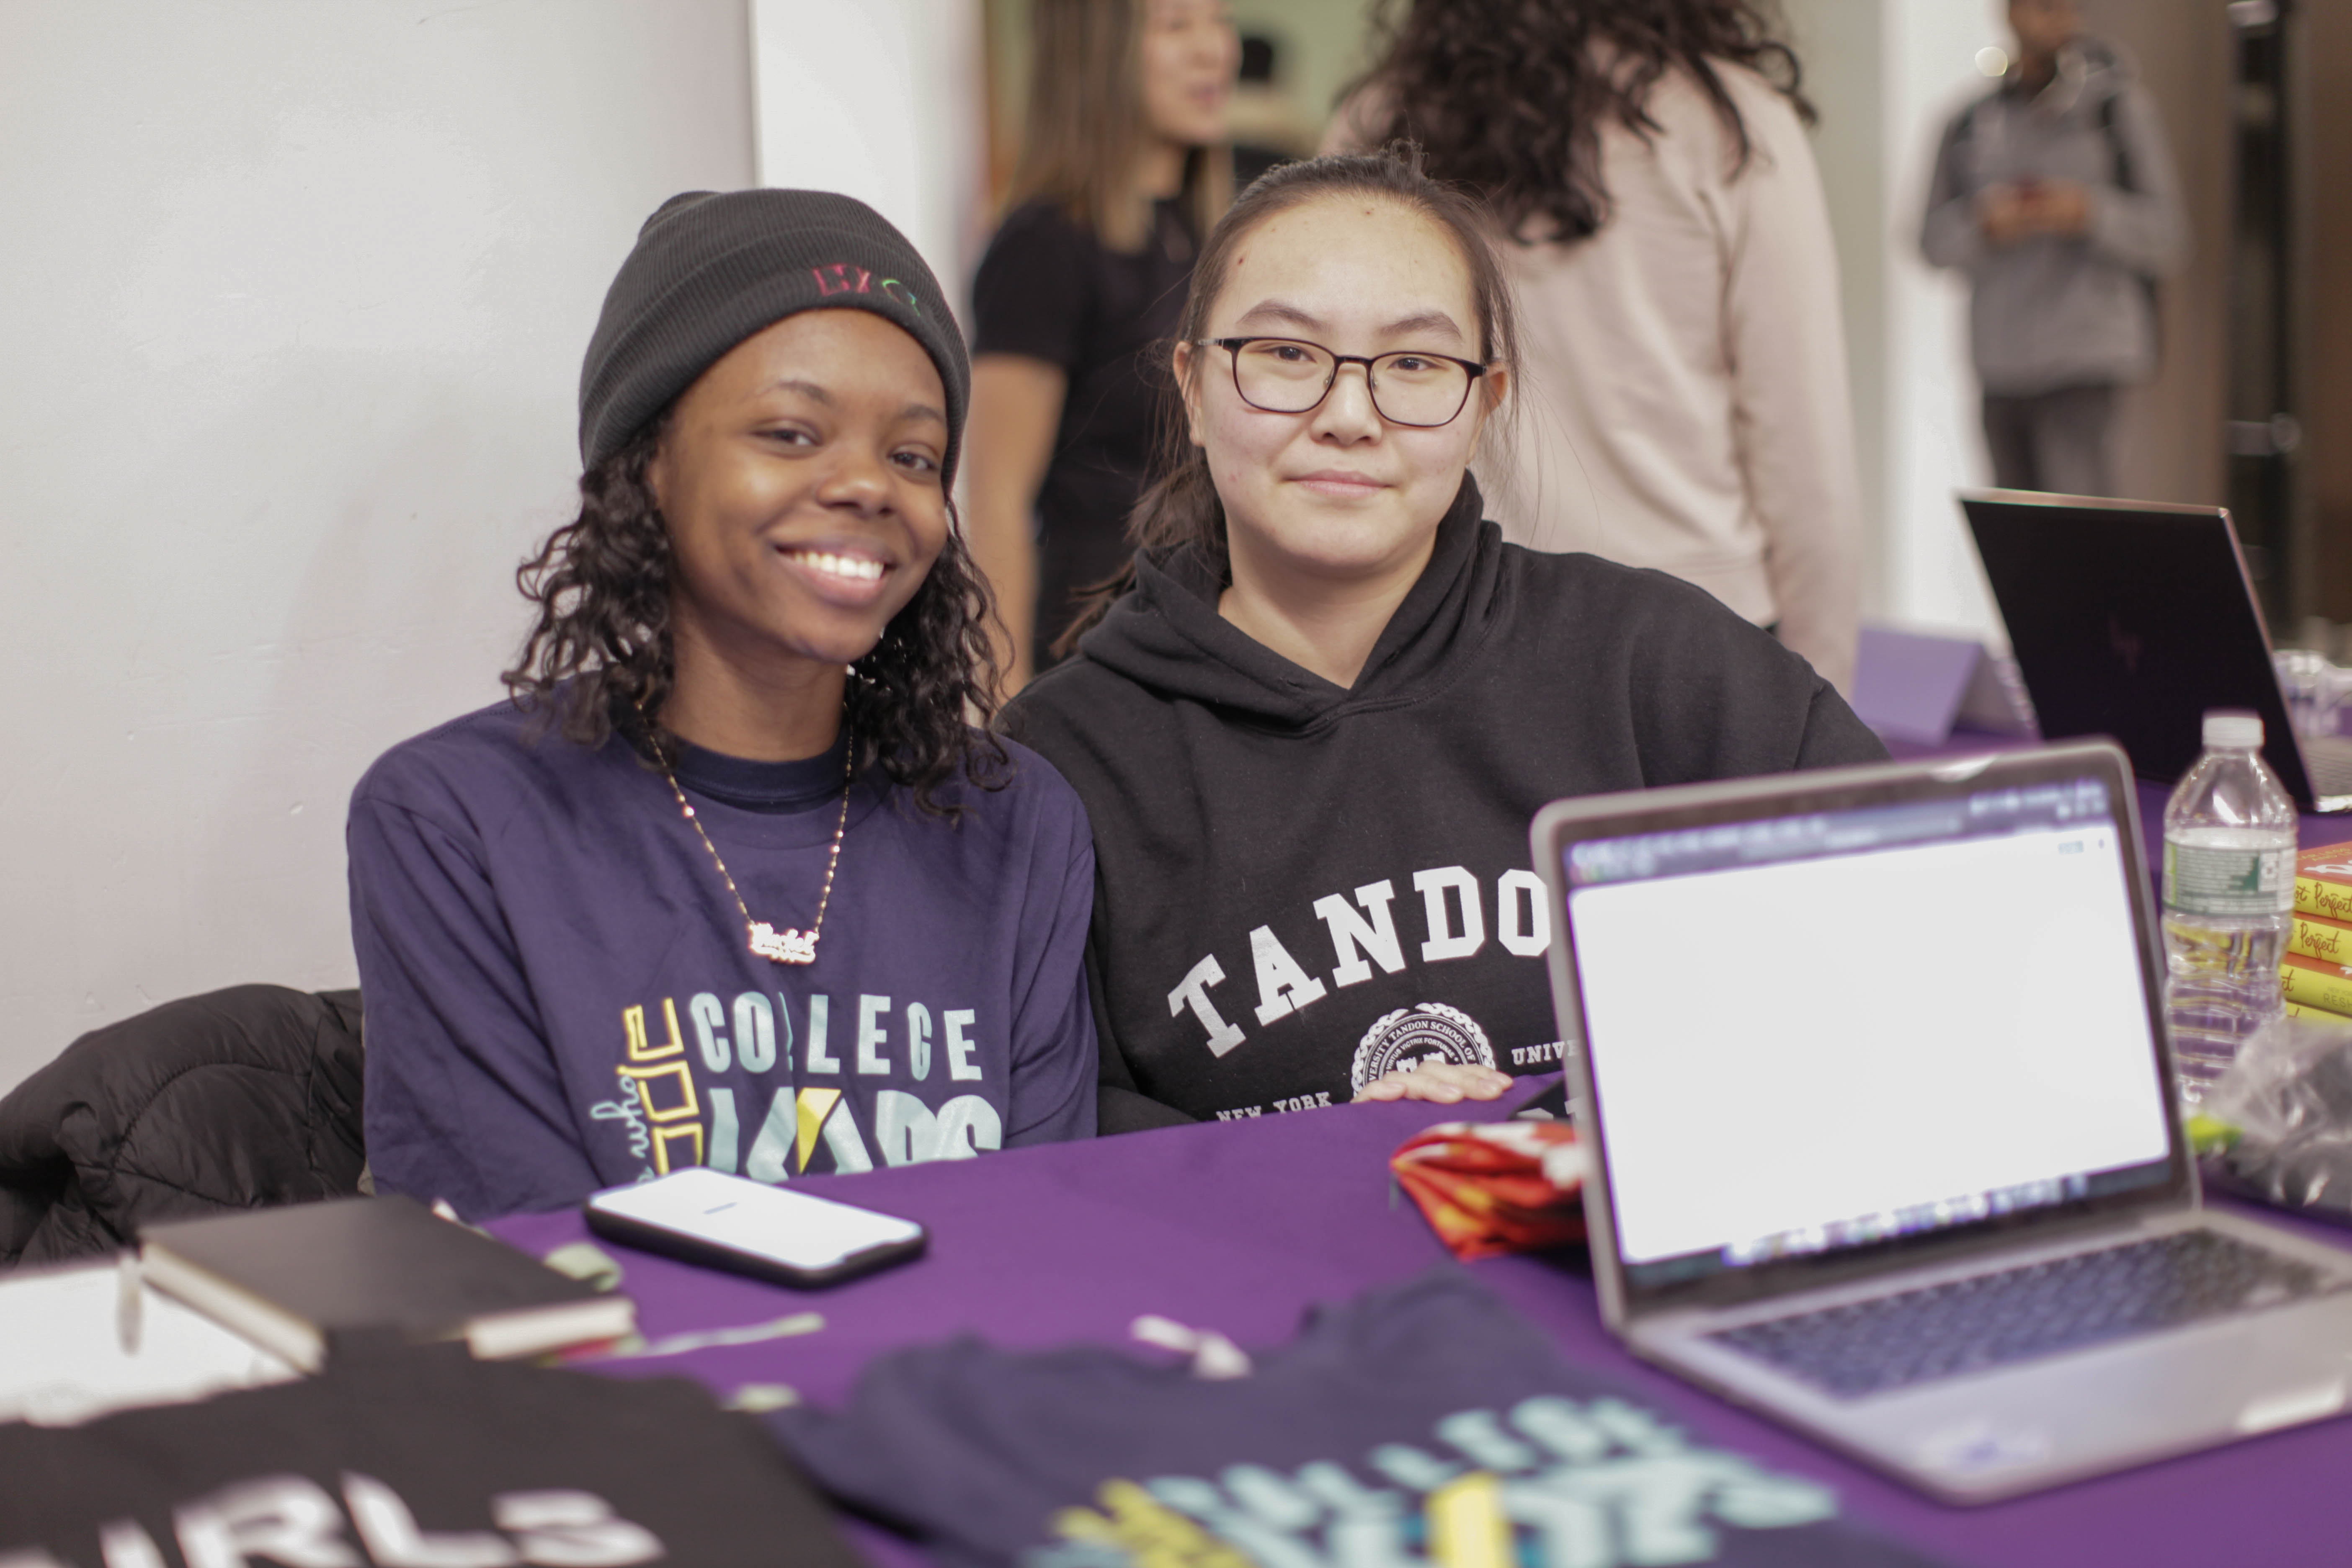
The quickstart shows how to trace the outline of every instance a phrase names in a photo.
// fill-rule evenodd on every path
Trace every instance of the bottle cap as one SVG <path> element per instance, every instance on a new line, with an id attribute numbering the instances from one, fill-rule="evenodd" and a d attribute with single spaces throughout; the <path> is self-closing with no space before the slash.
<path id="1" fill-rule="evenodd" d="M 2259 750 L 2264 742 L 2264 724 L 2258 714 L 2242 710 L 2217 710 L 2207 711 L 2203 716 L 2202 737 L 2204 746 L 2209 749 Z"/>

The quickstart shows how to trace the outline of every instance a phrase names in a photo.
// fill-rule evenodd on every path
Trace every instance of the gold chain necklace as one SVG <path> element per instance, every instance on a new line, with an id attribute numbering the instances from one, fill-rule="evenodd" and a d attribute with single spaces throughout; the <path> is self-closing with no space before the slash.
<path id="1" fill-rule="evenodd" d="M 814 963 L 845 836 L 854 775 L 854 734 L 847 741 L 841 810 L 830 847 L 827 867 L 815 920 L 805 932 L 789 927 L 780 931 L 769 922 L 754 920 L 719 854 L 677 783 L 665 750 L 657 737 L 653 738 L 654 756 L 684 816 L 701 841 L 742 915 L 751 952 L 779 963 L 804 965 Z"/>

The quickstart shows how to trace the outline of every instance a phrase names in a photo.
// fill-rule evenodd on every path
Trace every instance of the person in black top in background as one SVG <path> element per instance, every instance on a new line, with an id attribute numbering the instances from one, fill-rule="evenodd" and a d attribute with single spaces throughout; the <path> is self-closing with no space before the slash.
<path id="1" fill-rule="evenodd" d="M 1206 241 L 1172 355 L 1185 428 L 1168 471 L 1136 509 L 1138 551 L 1122 588 L 1101 595 L 1074 658 L 1039 678 L 1005 711 L 1005 730 L 1046 756 L 1080 793 L 1095 832 L 1097 879 L 1087 963 L 1102 1052 L 1101 1131 L 1300 1110 L 1357 1098 L 1492 1099 L 1516 1072 L 1554 1071 L 1561 1057 L 1544 962 L 1551 911 L 1528 861 L 1530 817 L 1556 797 L 1884 759 L 1885 748 L 1805 661 L 1702 590 L 1660 573 L 1505 544 L 1466 472 L 1484 426 L 1504 401 L 1516 350 L 1507 286 L 1475 205 L 1393 156 L 1328 157 L 1273 170 L 1246 191 Z M 1736 1004 L 1696 994 L 1658 999 L 1691 1010 L 1693 1027 L 1736 1027 Z"/>
<path id="2" fill-rule="evenodd" d="M 1158 347 L 1173 331 L 1197 244 L 1231 195 L 1231 158 L 1222 144 L 1239 47 L 1222 0 L 1034 0 L 1031 99 L 1013 206 L 983 257 L 974 286 L 974 373 L 966 527 L 973 556 L 995 593 L 1009 645 L 1002 650 L 1012 690 L 1054 658 L 1050 647 L 1069 622 L 1076 594 L 1108 578 L 1125 563 L 1124 523 L 1145 482 L 1158 427 Z"/>

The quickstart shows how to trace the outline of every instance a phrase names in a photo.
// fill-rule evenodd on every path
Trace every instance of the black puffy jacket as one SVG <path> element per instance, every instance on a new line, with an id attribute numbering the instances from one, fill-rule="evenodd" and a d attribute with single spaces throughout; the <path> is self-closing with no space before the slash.
<path id="1" fill-rule="evenodd" d="M 85 1035 L 0 1101 L 0 1266 L 55 1260 L 120 1249 L 148 1222 L 344 1195 L 361 1191 L 364 1162 L 361 1128 L 362 1069 L 360 994 L 355 991 L 313 994 L 255 984 L 181 999 Z"/>

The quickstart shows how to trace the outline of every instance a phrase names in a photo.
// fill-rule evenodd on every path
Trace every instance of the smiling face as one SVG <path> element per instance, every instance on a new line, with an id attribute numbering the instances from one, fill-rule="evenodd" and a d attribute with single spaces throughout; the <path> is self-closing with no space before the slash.
<path id="1" fill-rule="evenodd" d="M 678 400 L 648 477 L 667 529 L 673 554 L 671 626 L 681 688 L 714 658 L 753 684 L 837 671 L 872 650 L 890 619 L 911 600 L 946 543 L 950 521 L 940 472 L 949 437 L 944 387 L 931 359 L 912 336 L 878 316 L 858 309 L 803 310 L 747 339 L 709 367 Z"/>
<path id="2" fill-rule="evenodd" d="M 1163 142 L 1187 147 L 1210 144 L 1223 140 L 1240 53 L 1238 37 L 1223 0 L 1146 0 L 1140 53 L 1144 117 L 1148 132 Z"/>
<path id="3" fill-rule="evenodd" d="M 1505 391 L 1505 370 L 1491 366 L 1452 423 L 1433 429 L 1391 426 L 1374 409 L 1362 365 L 1345 365 L 1320 406 L 1305 414 L 1275 414 L 1254 408 L 1238 395 L 1228 350 L 1180 344 L 1175 355 L 1193 442 L 1202 447 L 1225 515 L 1234 584 L 1285 599 L 1330 585 L 1416 576 L 1428 559 L 1437 525 L 1456 496 L 1486 416 Z M 1267 218 L 1242 239 L 1208 315 L 1204 337 L 1269 335 L 1313 341 L 1339 353 L 1370 357 L 1410 350 L 1479 362 L 1486 357 L 1470 268 L 1451 233 L 1437 221 L 1384 196 L 1335 194 L 1308 200 Z"/>

